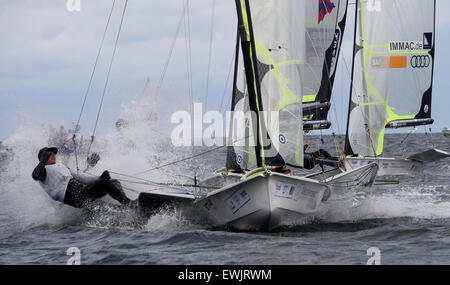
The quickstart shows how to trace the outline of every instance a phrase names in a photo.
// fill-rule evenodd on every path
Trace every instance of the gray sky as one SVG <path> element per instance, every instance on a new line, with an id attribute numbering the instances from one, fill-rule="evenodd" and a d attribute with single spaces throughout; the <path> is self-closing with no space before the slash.
<path id="1" fill-rule="evenodd" d="M 70 127 L 72 122 L 76 121 L 113 0 L 81 0 L 81 12 L 69 12 L 66 8 L 66 0 L 0 0 L 0 140 L 8 138 L 21 123 L 23 117 L 33 118 L 39 122 Z M 99 132 L 111 128 L 119 116 L 122 104 L 126 104 L 141 93 L 147 78 L 155 85 L 159 81 L 182 10 L 182 0 L 147 1 L 143 0 L 129 0 L 123 28 L 100 120 Z M 235 1 L 216 1 L 209 87 L 208 109 L 229 109 L 231 89 L 231 78 L 226 89 L 225 85 L 234 51 L 236 30 Z M 437 0 L 436 53 L 432 116 L 435 120 L 433 131 L 441 131 L 444 126 L 450 126 L 450 115 L 448 109 L 450 105 L 448 71 L 450 67 L 450 60 L 447 54 L 450 49 L 450 16 L 450 0 Z M 206 94 L 206 84 L 210 38 L 212 0 L 190 0 L 190 20 L 193 78 L 193 92 L 196 102 L 203 102 Z M 158 95 L 158 104 L 161 119 L 167 121 L 175 110 L 186 109 L 189 101 L 184 32 L 183 28 L 178 38 L 162 89 Z M 81 124 L 86 134 L 91 132 L 99 104 L 118 27 L 124 0 L 116 0 L 116 6 Z M 341 59 L 336 79 L 334 101 L 339 121 L 334 120 L 335 114 L 331 113 L 334 131 L 345 131 L 350 80 L 343 64 L 344 58 L 351 69 L 351 60 L 354 14 L 354 5 L 350 5 L 343 47 L 344 55 Z M 162 128 L 167 128 L 165 133 L 170 133 L 171 124 L 161 124 Z M 225 100 L 221 105 L 224 92 Z"/>

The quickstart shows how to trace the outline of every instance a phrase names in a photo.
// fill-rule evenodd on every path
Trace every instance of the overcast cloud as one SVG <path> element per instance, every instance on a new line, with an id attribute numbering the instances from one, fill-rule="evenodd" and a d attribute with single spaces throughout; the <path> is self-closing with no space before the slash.
<path id="1" fill-rule="evenodd" d="M 24 113 L 39 121 L 69 126 L 77 117 L 113 0 L 81 0 L 81 12 L 69 12 L 66 8 L 66 0 L 0 0 L 0 140 L 7 138 L 20 123 L 20 114 Z M 121 107 L 142 92 L 147 77 L 156 85 L 161 75 L 182 10 L 182 0 L 129 0 L 127 11 L 106 97 L 100 125 L 102 130 L 112 127 L 120 113 Z M 236 29 L 235 1 L 216 1 L 211 71 L 209 86 L 208 109 L 219 109 L 234 50 Z M 450 126 L 450 118 L 448 114 L 450 81 L 447 77 L 450 61 L 447 54 L 450 49 L 449 29 L 450 25 L 450 0 L 437 0 L 436 59 L 433 95 L 433 117 L 436 121 L 432 129 L 439 132 L 445 125 Z M 212 0 L 190 0 L 191 39 L 194 94 L 196 101 L 203 102 L 205 97 L 211 17 Z M 162 119 L 167 121 L 171 113 L 180 109 L 185 109 L 189 101 L 184 34 L 183 28 L 180 33 L 166 77 L 158 98 L 158 104 Z M 90 129 L 98 107 L 118 27 L 124 0 L 116 0 L 116 6 L 88 101 L 85 119 L 82 126 L 86 131 Z M 338 115 L 330 114 L 336 132 L 345 130 L 348 99 L 349 80 L 343 60 L 341 59 L 335 86 L 335 105 Z M 351 69 L 351 57 L 354 15 L 354 5 L 350 5 L 344 42 L 344 57 L 347 64 Z M 224 102 L 229 106 L 230 96 L 228 90 Z M 163 124 L 163 128 L 169 128 L 170 124 Z M 340 120 L 336 124 L 335 116 Z"/>

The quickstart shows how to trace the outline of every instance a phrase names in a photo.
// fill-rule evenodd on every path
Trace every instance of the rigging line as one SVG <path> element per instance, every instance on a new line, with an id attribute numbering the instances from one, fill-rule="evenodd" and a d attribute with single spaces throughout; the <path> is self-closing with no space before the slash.
<path id="1" fill-rule="evenodd" d="M 78 134 L 80 121 L 82 116 L 89 92 L 92 84 L 93 79 L 101 52 L 106 35 L 114 8 L 116 0 L 114 0 L 110 11 L 106 25 L 100 45 L 95 61 L 90 77 L 87 89 L 86 90 L 79 115 L 75 126 L 74 131 L 72 138 L 72 140 L 74 144 L 74 148 L 76 164 L 77 174 L 79 171 L 79 166 L 78 155 L 76 137 L 77 132 Z"/>
<path id="2" fill-rule="evenodd" d="M 206 85 L 206 91 L 205 104 L 205 108 L 207 108 L 207 104 L 209 91 L 209 83 L 210 75 L 211 63 L 212 47 L 214 28 L 214 21 L 216 0 L 213 0 L 212 5 L 211 23 L 210 36 L 210 43 L 209 47 L 208 64 L 207 74 Z"/>
<path id="3" fill-rule="evenodd" d="M 185 32 L 185 40 L 187 59 L 187 69 L 188 81 L 189 101 L 190 99 L 189 106 L 189 112 L 193 117 L 193 105 L 194 101 L 193 96 L 193 86 L 192 81 L 193 83 L 192 74 L 192 60 L 191 43 L 190 22 L 190 17 L 189 0 L 186 0 L 186 10 L 184 18 Z"/>
<path id="4" fill-rule="evenodd" d="M 345 67 L 346 67 L 347 75 L 350 79 L 351 86 L 350 93 L 350 99 L 348 100 L 352 101 L 352 97 L 353 93 L 357 94 L 357 91 L 360 91 L 360 93 L 364 93 L 361 89 L 356 86 L 354 82 L 354 79 L 352 78 L 353 72 L 351 72 L 348 66 L 346 58 L 344 53 L 341 54 Z M 354 64 L 355 54 L 352 54 L 351 59 L 352 57 L 352 67 Z M 362 117 L 368 119 L 368 117 L 364 114 L 362 110 L 360 110 Z M 355 36 L 356 36 L 357 24 L 361 24 L 357 23 L 354 27 L 355 31 Z M 358 11 L 355 11 L 355 20 L 356 22 L 356 17 L 358 17 L 357 12 Z M 355 46 L 356 42 L 356 38 L 353 41 L 353 46 Z M 350 120 L 349 115 L 347 118 L 347 122 Z M 360 3 L 365 3 L 364 1 L 360 1 Z M 358 102 L 357 102 L 359 105 L 359 98 L 357 98 Z M 353 4 L 353 5 L 357 4 L 357 2 L 351 4 Z M 355 9 L 359 8 L 355 7 Z M 360 96 L 355 96 L 358 97 Z"/>
<path id="5" fill-rule="evenodd" d="M 233 64 L 235 61 L 235 52 L 233 49 L 233 53 L 229 68 L 229 71 L 226 80 L 224 88 L 224 91 L 222 95 L 221 102 L 219 110 L 222 112 L 223 108 L 224 98 L 227 92 L 227 88 L 229 84 L 229 79 L 230 79 L 233 68 Z"/>
<path id="6" fill-rule="evenodd" d="M 344 54 L 340 55 L 342 56 L 343 61 L 346 68 L 347 74 L 349 76 L 352 89 L 350 91 L 350 95 L 349 93 L 350 99 L 348 100 L 352 100 L 352 97 L 353 93 L 357 94 L 357 91 L 360 91 L 360 93 L 364 93 L 361 89 L 356 86 L 353 79 L 346 60 Z M 360 112 L 362 116 L 362 117 L 368 120 L 369 118 L 361 109 Z M 359 96 L 356 96 L 358 101 L 357 103 L 360 104 L 360 101 Z M 354 62 L 354 55 L 352 55 L 352 59 Z M 348 115 L 347 120 L 347 121 L 350 119 Z"/>
<path id="7" fill-rule="evenodd" d="M 126 187 L 122 186 L 122 189 L 130 191 L 138 194 L 145 193 L 150 193 L 151 191 L 155 191 L 160 190 L 166 186 L 160 186 L 155 188 L 147 189 L 143 190 L 145 191 L 141 191 L 128 187 Z M 192 190 L 185 189 L 175 188 L 168 187 L 168 189 L 177 190 L 175 191 L 180 191 L 186 194 L 189 194 L 194 195 L 190 193 L 192 192 Z"/>
<path id="8" fill-rule="evenodd" d="M 226 145 L 222 145 L 224 146 L 219 146 L 215 148 L 199 153 L 194 155 L 183 158 L 179 160 L 173 161 L 162 165 L 137 173 L 136 173 L 133 175 L 138 175 L 142 174 L 155 170 L 175 164 L 188 160 L 198 157 L 203 155 L 217 150 L 221 148 L 226 147 Z"/>
<path id="9" fill-rule="evenodd" d="M 114 48 L 109 67 L 107 77 L 103 91 L 103 92 L 95 123 L 93 132 L 91 138 L 91 144 L 89 147 L 88 152 L 88 156 L 89 154 L 90 148 L 94 139 L 99 119 L 107 88 L 109 82 L 110 74 L 114 60 L 117 48 L 118 42 L 122 28 L 125 14 L 128 2 L 128 0 L 126 0 L 124 6 L 122 14 L 118 32 L 116 38 Z"/>
<path id="10" fill-rule="evenodd" d="M 161 189 L 163 186 L 155 188 L 147 189 L 146 189 L 143 191 L 136 190 L 128 187 L 124 187 L 122 186 L 123 189 L 126 190 L 139 194 L 142 193 L 151 193 L 152 191 L 156 191 Z M 194 192 L 191 190 L 187 190 L 175 189 L 175 188 L 171 190 L 174 190 L 181 191 L 185 194 L 187 194 L 194 195 L 190 192 Z"/>
<path id="11" fill-rule="evenodd" d="M 165 187 L 178 187 L 172 189 L 180 189 L 179 187 L 197 188 L 212 189 L 216 190 L 222 188 L 218 186 L 208 185 L 189 184 L 179 183 L 170 183 L 156 182 L 148 180 L 143 180 L 143 182 L 135 181 L 124 179 L 115 179 L 123 182 L 142 185 L 156 186 Z M 139 177 L 135 177 L 123 174 L 117 173 L 111 171 L 110 173 L 116 174 L 135 179 L 140 179 Z"/>
<path id="12" fill-rule="evenodd" d="M 77 125 L 78 127 L 84 110 L 84 109 L 88 94 L 90 90 L 93 78 L 98 62 L 102 49 L 103 45 L 109 25 L 110 21 L 114 8 L 116 0 L 114 0 L 112 5 L 106 25 L 104 32 L 98 52 L 96 58 L 90 78 L 87 89 L 85 93 L 85 94 L 81 109 L 75 128 L 75 134 L 77 131 Z"/>
<path id="13" fill-rule="evenodd" d="M 401 142 L 395 145 L 399 145 L 399 146 L 403 144 L 405 140 L 409 137 L 409 135 L 413 133 L 414 132 L 408 132 L 406 136 L 401 140 L 403 141 L 399 141 Z"/>
<path id="14" fill-rule="evenodd" d="M 368 125 L 369 124 L 365 124 L 367 135 L 368 133 L 368 137 L 371 145 L 372 150 L 374 154 L 373 156 L 376 158 L 378 165 L 380 165 L 378 156 L 377 155 L 376 151 L 374 147 L 373 141 L 371 137 L 370 129 Z"/>
<path id="15" fill-rule="evenodd" d="M 369 0 L 367 1 L 360 1 L 360 3 L 368 3 L 372 1 Z M 358 3 L 356 2 L 351 2 L 353 3 L 348 3 L 348 5 L 355 5 Z"/>
<path id="16" fill-rule="evenodd" d="M 339 162 L 341 162 L 341 153 L 336 137 L 334 131 L 332 134 L 333 138 L 333 142 L 334 142 L 335 149 L 338 159 Z"/>
<path id="17" fill-rule="evenodd" d="M 191 35 L 190 22 L 190 0 L 186 0 L 185 4 L 186 6 L 184 14 L 183 13 L 184 21 L 185 40 L 187 59 L 187 69 L 189 100 L 188 107 L 191 118 L 195 117 L 194 116 L 194 107 L 193 84 L 192 61 Z M 190 152 L 193 153 L 193 143 L 191 140 L 191 147 Z M 195 129 L 191 120 L 191 130 Z"/>
<path id="18" fill-rule="evenodd" d="M 165 76 L 166 73 L 171 59 L 175 44 L 179 34 L 184 17 L 187 3 L 185 4 L 184 4 L 181 16 L 172 42 L 169 51 L 165 64 L 163 68 L 163 71 L 160 77 L 158 84 L 156 88 L 156 96 L 157 96 L 162 86 Z"/>
<path id="19" fill-rule="evenodd" d="M 433 146 L 431 147 L 435 148 L 435 145 L 432 138 L 432 130 L 430 126 L 429 129 L 429 143 Z M 424 126 L 425 130 L 425 134 L 427 135 L 428 138 L 427 130 L 427 126 Z"/>
<path id="20" fill-rule="evenodd" d="M 122 179 L 115 179 L 117 180 L 125 182 L 142 184 L 143 185 L 155 186 L 159 188 L 155 188 L 152 190 L 157 190 L 162 188 L 164 187 L 168 187 L 169 189 L 178 190 L 176 191 L 190 192 L 188 191 L 190 190 L 177 187 L 174 185 L 167 184 L 155 182 L 137 177 L 130 176 L 125 174 L 117 173 L 118 172 L 109 171 L 109 172 L 114 174 L 132 178 L 142 180 L 148 183 L 142 183 L 130 181 Z M 139 193 L 143 192 L 134 189 L 122 186 L 123 189 L 129 190 L 133 192 Z M 88 172 L 84 172 L 87 174 L 94 177 L 98 176 Z"/>

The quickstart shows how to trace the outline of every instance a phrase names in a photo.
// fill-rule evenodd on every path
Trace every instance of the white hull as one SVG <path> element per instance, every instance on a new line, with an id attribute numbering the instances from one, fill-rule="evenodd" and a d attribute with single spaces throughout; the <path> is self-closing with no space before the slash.
<path id="1" fill-rule="evenodd" d="M 401 158 L 373 157 L 347 157 L 345 161 L 345 165 L 347 169 L 354 169 L 360 166 L 375 163 L 379 164 L 379 169 L 377 175 L 378 177 L 383 176 L 413 176 L 421 174 L 426 164 L 445 158 L 450 157 L 450 153 L 434 148 L 407 157 Z"/>
<path id="2" fill-rule="evenodd" d="M 237 229 L 248 230 L 266 228 L 272 229 L 278 227 L 288 220 L 301 218 L 314 213 L 318 210 L 319 206 L 328 187 L 314 180 L 300 177 L 292 176 L 267 171 L 248 178 L 243 178 L 243 180 L 233 183 L 218 190 L 211 192 L 204 198 L 200 199 L 194 203 L 196 207 L 204 212 L 214 225 L 221 226 L 231 226 Z"/>
<path id="3" fill-rule="evenodd" d="M 450 138 L 450 129 L 448 128 L 444 128 L 442 132 L 443 132 L 444 136 L 447 136 L 445 137 Z"/>
<path id="4" fill-rule="evenodd" d="M 371 187 L 373 184 L 377 175 L 378 169 L 378 164 L 373 163 L 360 166 L 353 169 L 344 170 L 340 168 L 334 169 L 329 171 L 317 173 L 306 176 L 308 178 L 314 179 L 329 186 L 331 190 L 331 196 L 340 195 L 350 190 L 361 187 Z"/>
<path id="5" fill-rule="evenodd" d="M 364 165 L 373 164 L 379 164 L 379 169 L 377 173 L 377 177 L 386 176 L 414 176 L 421 173 L 424 167 L 424 163 L 403 158 L 370 157 L 361 158 L 357 157 L 347 157 L 345 163 L 346 169 L 354 169 L 360 167 Z"/>

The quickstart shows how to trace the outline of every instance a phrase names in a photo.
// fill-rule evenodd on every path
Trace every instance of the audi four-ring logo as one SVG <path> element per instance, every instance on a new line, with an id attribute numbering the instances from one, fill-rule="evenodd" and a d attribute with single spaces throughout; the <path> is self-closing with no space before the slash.
<path id="1" fill-rule="evenodd" d="M 429 55 L 415 55 L 411 57 L 411 66 L 414 68 L 426 68 L 430 66 L 431 60 Z"/>

